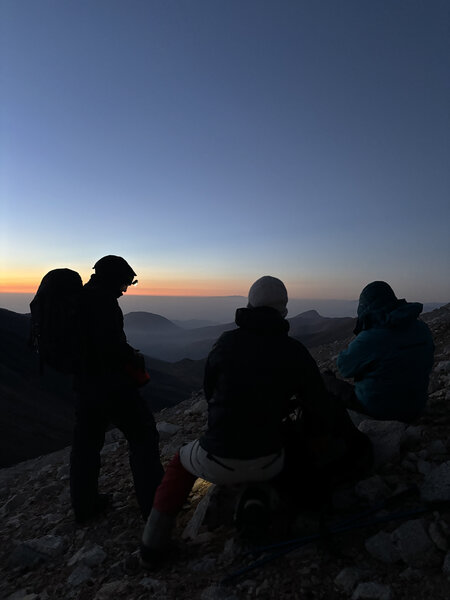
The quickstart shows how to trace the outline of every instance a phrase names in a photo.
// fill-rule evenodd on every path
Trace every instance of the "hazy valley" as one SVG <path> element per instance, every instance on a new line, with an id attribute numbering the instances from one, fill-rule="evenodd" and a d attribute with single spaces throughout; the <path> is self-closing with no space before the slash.
<path id="1" fill-rule="evenodd" d="M 0 407 L 3 417 L 0 426 L 0 468 L 67 446 L 71 441 L 74 418 L 74 398 L 70 377 L 61 375 L 47 368 L 43 377 L 39 372 L 38 357 L 28 346 L 30 321 L 28 314 L 21 314 L 5 309 L 0 309 Z M 142 393 L 154 412 L 177 404 L 187 399 L 202 387 L 204 364 L 209 351 L 222 332 L 235 327 L 234 322 L 203 326 L 209 319 L 170 320 L 160 315 L 144 311 L 133 311 L 125 314 L 125 329 L 129 342 L 144 354 L 151 379 L 149 384 L 142 389 Z M 306 345 L 314 354 L 330 344 L 341 345 L 351 337 L 355 320 L 350 317 L 323 317 L 313 309 L 289 318 L 290 334 Z"/>
<path id="2" fill-rule="evenodd" d="M 47 453 L 70 444 L 72 435 L 74 400 L 70 378 L 46 368 L 43 377 L 39 372 L 38 357 L 28 346 L 30 321 L 29 316 L 0 308 L 0 407 L 3 416 L 0 427 L 0 467 L 8 466 L 29 458 Z M 132 312 L 125 315 L 125 329 L 129 342 L 146 356 L 146 363 L 152 379 L 141 391 L 154 412 L 189 398 L 191 393 L 201 389 L 205 359 L 215 341 L 222 332 L 235 327 L 234 323 L 197 327 L 192 321 L 175 323 L 159 315 L 146 312 Z M 354 325 L 354 318 L 323 318 L 315 311 L 308 311 L 289 319 L 291 335 L 298 338 L 309 348 L 344 339 L 350 335 Z"/>

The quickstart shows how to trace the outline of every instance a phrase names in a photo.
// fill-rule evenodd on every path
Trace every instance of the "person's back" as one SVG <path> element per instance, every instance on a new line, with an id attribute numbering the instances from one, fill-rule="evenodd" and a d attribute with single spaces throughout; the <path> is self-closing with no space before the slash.
<path id="1" fill-rule="evenodd" d="M 358 310 L 357 338 L 338 356 L 337 365 L 342 377 L 354 377 L 356 396 L 368 414 L 381 419 L 413 420 L 422 413 L 426 404 L 429 375 L 432 367 L 434 347 L 432 336 L 426 324 L 418 319 L 422 309 L 422 304 L 398 300 L 388 284 L 381 282 L 374 282 L 365 287 L 361 295 Z"/>
<path id="2" fill-rule="evenodd" d="M 289 324 L 277 309 L 263 306 L 239 309 L 236 314 L 237 329 L 224 333 L 219 339 L 209 356 L 205 370 L 205 392 L 208 403 L 208 429 L 199 442 L 205 450 L 222 457 L 244 459 L 267 455 L 279 451 L 282 446 L 281 421 L 289 414 L 291 397 L 302 392 L 318 399 L 323 391 L 323 385 L 316 365 L 309 353 L 301 343 L 288 336 Z"/>
<path id="3" fill-rule="evenodd" d="M 116 299 L 121 295 L 120 285 L 110 278 L 96 274 L 84 285 L 80 300 L 80 342 L 81 348 L 80 367 L 77 382 L 78 386 L 87 385 L 94 385 L 97 380 L 103 385 L 113 384 L 110 379 L 116 380 L 124 371 L 125 364 L 134 360 L 135 351 L 127 342 L 123 327 L 123 314 Z"/>
<path id="4" fill-rule="evenodd" d="M 288 416 L 291 407 L 290 400 L 295 396 L 295 406 L 302 401 L 319 424 L 329 420 L 325 407 L 326 391 L 317 366 L 304 346 L 288 336 L 289 325 L 285 318 L 287 311 L 287 291 L 282 281 L 274 277 L 266 276 L 257 280 L 250 288 L 247 308 L 238 310 L 236 316 L 237 329 L 226 332 L 220 337 L 208 357 L 205 369 L 204 391 L 208 404 L 208 424 L 206 432 L 198 439 L 183 445 L 167 466 L 164 478 L 156 491 L 154 504 L 143 534 L 141 550 L 141 559 L 150 565 L 168 553 L 171 533 L 177 514 L 185 502 L 197 477 L 218 485 L 257 484 L 271 481 L 283 471 L 285 459 L 285 440 L 282 435 L 283 419 Z M 249 495 L 243 494 L 236 512 L 242 517 L 241 526 L 248 511 L 265 514 L 263 499 Z"/>

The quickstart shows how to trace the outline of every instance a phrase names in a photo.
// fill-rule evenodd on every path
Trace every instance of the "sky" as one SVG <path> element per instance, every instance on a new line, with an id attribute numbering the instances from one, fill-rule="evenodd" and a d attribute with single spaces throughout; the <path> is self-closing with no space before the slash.
<path id="1" fill-rule="evenodd" d="M 450 3 L 446 0 L 94 0 L 0 0 L 0 292 L 34 292 L 45 272 L 56 267 L 74 268 L 87 281 L 98 258 L 108 254 L 122 255 L 138 274 L 139 284 L 132 294 L 220 296 L 246 295 L 251 282 L 265 274 L 282 278 L 292 298 L 354 299 L 369 281 L 388 280 L 399 297 L 425 302 L 450 302 Z"/>

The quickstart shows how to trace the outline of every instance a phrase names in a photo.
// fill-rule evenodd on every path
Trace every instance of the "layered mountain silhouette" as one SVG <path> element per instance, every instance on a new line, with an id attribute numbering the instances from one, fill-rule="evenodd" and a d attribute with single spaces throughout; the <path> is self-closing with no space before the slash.
<path id="1" fill-rule="evenodd" d="M 125 329 L 130 343 L 147 355 L 167 361 L 176 361 L 185 358 L 196 360 L 205 358 L 211 349 L 214 343 L 223 332 L 235 328 L 235 323 L 229 323 L 218 325 L 188 329 L 182 328 L 165 318 L 151 313 L 141 312 L 133 312 L 125 315 Z M 314 309 L 300 314 L 288 320 L 290 324 L 290 335 L 298 339 L 309 348 L 339 340 L 344 339 L 351 335 L 355 325 L 355 319 L 348 317 L 331 318 L 323 317 Z"/>
<path id="2" fill-rule="evenodd" d="M 125 323 L 128 331 L 138 333 L 144 330 L 151 334 L 164 334 L 177 333 L 183 329 L 168 319 L 162 316 L 152 313 L 140 311 L 142 312 L 131 312 L 125 316 Z"/>
<path id="3" fill-rule="evenodd" d="M 316 310 L 310 310 L 296 316 L 289 320 L 290 326 L 290 335 L 300 340 L 303 344 L 309 348 L 344 339 L 351 335 L 355 326 L 356 319 L 349 317 L 330 318 L 321 316 Z"/>
<path id="4" fill-rule="evenodd" d="M 232 323 L 188 329 L 180 327 L 169 320 L 156 314 L 144 312 L 131 312 L 124 316 L 126 334 L 129 341 L 134 347 L 138 348 L 145 354 L 166 361 L 177 361 L 187 358 L 193 360 L 200 360 L 206 357 L 217 338 L 225 331 L 237 327 Z"/>

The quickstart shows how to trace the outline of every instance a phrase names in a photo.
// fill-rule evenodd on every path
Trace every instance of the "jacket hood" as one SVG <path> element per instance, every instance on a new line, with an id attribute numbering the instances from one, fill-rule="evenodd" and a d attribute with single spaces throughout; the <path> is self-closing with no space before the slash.
<path id="1" fill-rule="evenodd" d="M 390 286 L 386 282 L 380 281 L 376 281 L 367 285 L 362 291 L 360 295 L 357 313 L 359 318 L 363 317 L 367 314 L 375 311 L 382 310 L 385 312 L 389 312 L 397 306 L 398 300 Z"/>
<path id="2" fill-rule="evenodd" d="M 235 320 L 237 326 L 241 328 L 259 333 L 271 335 L 277 335 L 289 332 L 289 322 L 283 318 L 276 308 L 267 307 L 237 308 Z"/>
<path id="3" fill-rule="evenodd" d="M 376 281 L 367 285 L 362 291 L 360 295 L 357 313 L 358 317 L 357 323 L 354 333 L 357 334 L 361 331 L 369 329 L 373 327 L 382 327 L 391 328 L 404 326 L 416 319 L 422 311 L 423 305 L 419 303 L 409 303 L 404 299 L 398 299 L 390 286 L 385 281 Z"/>

